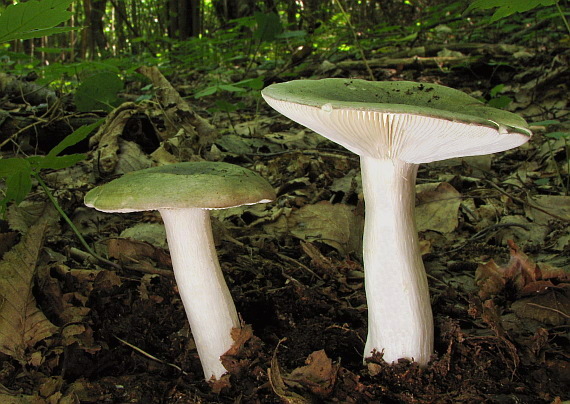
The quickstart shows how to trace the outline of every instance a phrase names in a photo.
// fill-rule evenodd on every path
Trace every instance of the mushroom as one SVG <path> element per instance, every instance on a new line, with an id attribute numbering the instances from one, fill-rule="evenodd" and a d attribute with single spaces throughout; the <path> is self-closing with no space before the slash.
<path id="1" fill-rule="evenodd" d="M 489 107 L 480 101 L 460 91 L 439 85 L 401 81 L 375 82 L 353 79 L 324 79 L 320 80 L 298 80 L 270 85 L 261 92 L 267 103 L 282 114 L 339 144 L 360 156 L 362 179 L 366 213 L 363 241 L 363 258 L 365 274 L 365 289 L 368 306 L 368 334 L 363 358 L 371 357 L 374 351 L 383 352 L 383 359 L 389 363 L 405 358 L 418 362 L 422 366 L 427 365 L 433 350 L 433 320 L 426 274 L 420 251 L 414 217 L 415 183 L 418 164 L 456 157 L 488 154 L 514 148 L 528 141 L 531 135 L 525 120 L 512 113 Z"/>
<path id="2" fill-rule="evenodd" d="M 188 162 L 155 167 L 128 173 L 121 177 L 89 191 L 85 197 L 85 204 L 103 212 L 120 213 L 154 210 L 159 210 L 164 223 L 175 277 L 195 342 L 206 380 L 219 379 L 226 371 L 219 357 L 232 347 L 231 329 L 241 327 L 235 306 L 223 276 L 216 253 L 211 227 L 209 209 L 220 209 L 269 202 L 275 198 L 275 192 L 269 183 L 254 172 L 232 164 L 213 162 Z"/>

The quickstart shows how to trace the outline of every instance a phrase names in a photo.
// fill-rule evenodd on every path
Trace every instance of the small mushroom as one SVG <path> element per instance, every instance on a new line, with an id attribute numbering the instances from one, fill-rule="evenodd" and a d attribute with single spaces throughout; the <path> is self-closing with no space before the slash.
<path id="1" fill-rule="evenodd" d="M 456 157 L 489 154 L 517 147 L 530 139 L 531 133 L 524 119 L 512 113 L 492 108 L 460 91 L 439 85 L 401 81 L 397 82 L 374 82 L 346 79 L 325 79 L 321 80 L 299 80 L 267 86 L 262 92 L 264 99 L 275 109 L 284 115 L 345 147 L 360 156 L 366 215 L 363 243 L 363 256 L 365 271 L 365 287 L 368 305 L 368 334 L 363 357 L 370 357 L 374 351 L 383 352 L 383 358 L 388 364 L 404 357 L 426 366 L 433 351 L 433 321 L 427 279 L 419 248 L 414 216 L 415 180 L 419 164 Z"/>
<path id="2" fill-rule="evenodd" d="M 232 347 L 231 329 L 240 327 L 237 311 L 223 276 L 216 253 L 211 227 L 209 209 L 220 209 L 269 202 L 275 198 L 275 192 L 268 182 L 252 171 L 232 164 L 209 162 L 192 162 L 167 165 L 132 172 L 88 192 L 85 197 L 85 204 L 103 212 L 122 213 L 139 211 L 158 210 L 164 221 L 174 274 L 190 325 L 206 380 L 219 379 L 226 371 L 219 357 Z"/>

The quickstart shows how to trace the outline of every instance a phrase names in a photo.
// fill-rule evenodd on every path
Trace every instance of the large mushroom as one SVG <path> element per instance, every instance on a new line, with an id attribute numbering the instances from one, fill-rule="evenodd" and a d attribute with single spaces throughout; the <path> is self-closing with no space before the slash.
<path id="1" fill-rule="evenodd" d="M 414 216 L 415 182 L 418 164 L 456 157 L 489 154 L 514 148 L 528 141 L 531 135 L 525 120 L 512 113 L 489 107 L 480 101 L 460 91 L 439 85 L 404 81 L 374 82 L 353 79 L 323 79 L 319 80 L 300 80 L 270 85 L 261 92 L 267 103 L 284 115 L 345 147 L 360 156 L 366 214 L 363 241 L 363 257 L 365 272 L 365 286 L 368 308 L 368 337 L 365 345 L 364 358 L 370 357 L 374 351 L 383 352 L 383 358 L 388 364 L 404 357 L 426 366 L 433 351 L 433 321 L 427 279 L 419 248 Z"/>
<path id="2" fill-rule="evenodd" d="M 252 171 L 232 164 L 208 162 L 191 162 L 166 165 L 132 172 L 88 192 L 85 197 L 85 204 L 103 212 L 122 213 L 139 211 L 158 210 L 164 222 L 174 273 L 203 369 L 206 380 L 219 379 L 226 371 L 219 358 L 232 346 L 231 329 L 241 327 L 235 306 L 223 276 L 216 253 L 211 227 L 209 209 L 220 209 L 269 202 L 275 198 L 275 192 L 268 182 Z"/>

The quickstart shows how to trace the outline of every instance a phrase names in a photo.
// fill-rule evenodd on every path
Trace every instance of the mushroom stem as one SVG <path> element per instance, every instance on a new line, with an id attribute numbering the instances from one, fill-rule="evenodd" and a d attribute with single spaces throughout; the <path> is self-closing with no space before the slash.
<path id="1" fill-rule="evenodd" d="M 212 376 L 218 380 L 227 371 L 221 362 L 220 356 L 230 349 L 233 343 L 231 332 L 232 328 L 239 328 L 240 324 L 235 306 L 229 290 L 225 282 L 217 257 L 211 227 L 209 210 L 195 208 L 187 209 L 160 209 L 159 211 L 164 221 L 173 268 L 180 295 L 185 309 L 206 380 L 210 380 Z"/>
<path id="2" fill-rule="evenodd" d="M 407 163 L 397 159 L 378 159 L 362 156 L 361 162 L 363 190 L 366 207 L 366 216 L 363 243 L 363 256 L 365 271 L 365 285 L 368 308 L 368 335 L 365 347 L 364 358 L 372 356 L 372 351 L 383 352 L 383 359 L 389 363 L 396 361 L 400 358 L 407 358 L 416 361 L 422 366 L 428 363 L 433 347 L 433 320 L 426 274 L 421 256 L 414 216 L 415 202 L 415 182 L 418 165 Z"/>

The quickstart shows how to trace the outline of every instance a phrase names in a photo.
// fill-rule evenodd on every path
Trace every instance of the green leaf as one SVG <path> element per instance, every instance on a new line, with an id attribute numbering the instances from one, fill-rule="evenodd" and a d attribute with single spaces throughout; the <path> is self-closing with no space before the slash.
<path id="1" fill-rule="evenodd" d="M 283 39 L 298 38 L 306 36 L 306 31 L 302 30 L 298 30 L 294 31 L 286 31 L 282 33 L 275 36 L 276 38 Z"/>
<path id="2" fill-rule="evenodd" d="M 260 90 L 264 87 L 264 83 L 262 78 L 260 77 L 255 77 L 257 78 L 246 79 L 238 82 L 234 84 L 235 86 L 246 87 L 255 90 Z"/>
<path id="3" fill-rule="evenodd" d="M 117 94 L 123 87 L 123 82 L 115 73 L 107 72 L 101 72 L 86 78 L 76 90 L 75 101 L 78 110 L 82 112 L 87 112 L 95 110 L 101 110 L 110 111 L 119 101 Z"/>
<path id="4" fill-rule="evenodd" d="M 102 119 L 92 124 L 83 126 L 79 128 L 69 135 L 65 137 L 62 141 L 50 150 L 46 157 L 54 157 L 60 154 L 65 149 L 78 143 L 88 137 L 91 132 L 102 124 L 104 120 Z"/>
<path id="5" fill-rule="evenodd" d="M 54 28 L 42 29 L 35 30 L 25 33 L 19 33 L 16 38 L 12 38 L 8 40 L 18 39 L 23 40 L 54 35 L 56 34 L 79 30 L 82 27 L 52 27 Z M 2 40 L 0 38 L 0 42 L 6 42 Z"/>
<path id="6" fill-rule="evenodd" d="M 238 109 L 236 105 L 230 103 L 224 100 L 217 100 L 215 103 L 219 110 L 226 112 L 234 112 Z"/>
<path id="7" fill-rule="evenodd" d="M 218 91 L 218 87 L 216 86 L 211 86 L 197 92 L 194 94 L 194 98 L 199 98 L 210 95 L 214 94 Z"/>
<path id="8" fill-rule="evenodd" d="M 481 9 L 481 10 L 497 8 L 490 21 L 493 22 L 511 15 L 515 13 L 520 13 L 525 12 L 540 6 L 548 6 L 556 4 L 559 0 L 474 0 L 466 10 L 464 14 L 468 13 L 473 10 Z"/>
<path id="9" fill-rule="evenodd" d="M 273 41 L 278 35 L 282 33 L 283 29 L 279 16 L 275 13 L 266 13 L 256 12 L 254 15 L 255 20 L 257 23 L 258 28 L 253 32 L 253 37 L 262 41 Z"/>
<path id="10" fill-rule="evenodd" d="M 220 83 L 219 88 L 229 92 L 245 92 L 246 90 L 240 87 L 239 87 L 232 85 L 221 84 Z"/>
<path id="11" fill-rule="evenodd" d="M 13 201 L 17 204 L 21 203 L 25 198 L 31 190 L 32 186 L 31 175 L 31 171 L 22 170 L 15 172 L 12 176 L 7 177 L 6 182 L 6 201 Z"/>
<path id="12" fill-rule="evenodd" d="M 9 158 L 5 159 L 0 159 L 0 178 L 4 178 L 9 177 L 20 171 L 30 171 L 30 165 L 27 159 L 21 158 Z"/>
<path id="13" fill-rule="evenodd" d="M 508 106 L 513 100 L 512 98 L 504 95 L 499 96 L 488 101 L 488 105 L 494 108 L 502 109 Z"/>
<path id="14" fill-rule="evenodd" d="M 570 132 L 553 132 L 545 135 L 545 137 L 551 138 L 554 139 L 570 139 Z"/>
<path id="15" fill-rule="evenodd" d="M 50 35 L 61 32 L 65 32 L 77 28 L 63 27 L 53 28 L 57 25 L 71 18 L 72 14 L 68 9 L 73 0 L 31 0 L 26 2 L 22 2 L 8 6 L 0 16 L 0 43 L 10 41 L 16 39 L 26 39 Z"/>
<path id="16" fill-rule="evenodd" d="M 491 97 L 495 97 L 500 93 L 502 92 L 505 86 L 504 84 L 500 84 L 494 87 L 490 90 L 490 95 Z"/>
<path id="17" fill-rule="evenodd" d="M 555 124 L 559 124 L 561 122 L 558 120 L 544 120 L 546 121 L 533 122 L 533 125 L 540 126 L 547 126 Z"/>
<path id="18" fill-rule="evenodd" d="M 32 164 L 33 171 L 36 172 L 43 169 L 51 169 L 56 170 L 66 168 L 71 166 L 86 158 L 86 154 L 69 154 L 71 155 L 59 156 L 48 156 L 50 155 L 44 157 L 40 156 L 33 156 L 36 157 L 41 157 L 36 161 L 36 165 Z"/>

